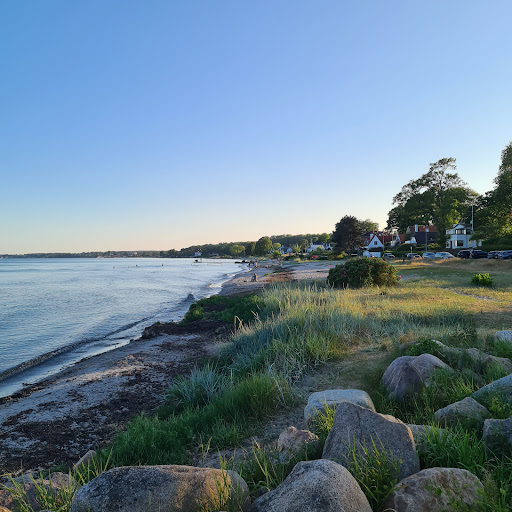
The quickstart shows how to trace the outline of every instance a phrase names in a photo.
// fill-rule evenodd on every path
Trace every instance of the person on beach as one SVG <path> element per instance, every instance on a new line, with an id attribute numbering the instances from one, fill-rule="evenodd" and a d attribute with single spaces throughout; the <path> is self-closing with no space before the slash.
<path id="1" fill-rule="evenodd" d="M 252 278 L 252 282 L 256 282 L 257 280 L 257 275 L 258 274 L 254 273 Z"/>

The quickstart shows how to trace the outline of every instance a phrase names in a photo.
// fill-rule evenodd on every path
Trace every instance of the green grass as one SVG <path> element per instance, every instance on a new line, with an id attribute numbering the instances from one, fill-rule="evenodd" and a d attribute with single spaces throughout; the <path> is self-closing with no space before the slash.
<path id="1" fill-rule="evenodd" d="M 320 282 L 284 283 L 266 287 L 260 295 L 247 298 L 215 298 L 198 302 L 191 316 L 202 318 L 206 315 L 230 322 L 238 322 L 238 328 L 229 345 L 217 360 L 175 380 L 155 417 L 142 415 L 134 419 L 112 444 L 111 465 L 190 463 L 206 439 L 213 449 L 235 446 L 256 430 L 261 423 L 293 403 L 294 384 L 313 368 L 344 357 L 356 349 L 387 347 L 393 350 L 401 343 L 423 340 L 416 350 L 429 352 L 435 349 L 430 340 L 436 339 L 450 346 L 482 348 L 498 356 L 512 356 L 510 346 L 492 339 L 492 332 L 508 327 L 512 311 L 512 281 L 509 262 L 472 261 L 420 262 L 395 263 L 404 279 L 398 287 L 354 290 L 335 290 Z M 381 374 L 369 376 L 366 390 L 372 390 L 378 412 L 392 414 L 407 422 L 432 425 L 435 410 L 468 396 L 482 383 L 497 377 L 496 370 L 479 368 L 463 357 L 456 363 L 463 370 L 455 376 L 439 372 L 432 388 L 426 388 L 414 398 L 402 404 L 389 400 L 378 386 Z M 445 441 L 446 456 L 460 467 L 478 467 L 479 474 L 485 480 L 487 496 L 496 491 L 495 503 L 511 498 L 505 469 L 508 463 L 502 459 L 495 461 L 480 453 L 480 445 L 475 445 L 475 452 L 466 453 L 474 439 L 467 430 L 469 438 L 448 446 Z M 252 461 L 252 469 L 245 468 L 253 489 L 275 487 L 292 469 L 276 463 L 275 454 L 260 446 Z M 493 289 L 476 289 L 468 284 L 468 277 L 479 271 L 487 271 L 490 263 L 496 285 Z M 378 482 L 364 484 L 375 494 L 375 503 L 381 499 L 388 477 L 376 475 L 375 465 L 361 468 L 361 475 L 374 475 Z M 442 453 L 438 439 L 422 457 L 424 464 L 433 464 Z M 317 431 L 324 441 L 334 418 L 328 415 L 318 420 Z M 503 403 L 494 403 L 495 414 L 509 414 Z M 378 459 L 377 454 L 369 455 L 369 461 Z M 478 372 L 478 383 L 473 372 Z"/>

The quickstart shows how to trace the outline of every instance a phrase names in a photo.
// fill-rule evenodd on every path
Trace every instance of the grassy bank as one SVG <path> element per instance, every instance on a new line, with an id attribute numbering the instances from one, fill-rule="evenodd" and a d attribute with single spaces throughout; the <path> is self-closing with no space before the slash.
<path id="1" fill-rule="evenodd" d="M 187 464 L 196 460 L 206 445 L 212 450 L 236 446 L 249 436 L 259 432 L 268 419 L 305 406 L 297 398 L 306 376 L 325 390 L 315 376 L 330 368 L 328 387 L 343 386 L 345 376 L 338 371 L 339 365 L 363 351 L 371 356 L 357 367 L 357 386 L 370 392 L 379 412 L 394 415 L 408 422 L 433 424 L 433 413 L 436 409 L 470 394 L 475 388 L 475 382 L 468 376 L 447 380 L 441 375 L 433 392 L 420 394 L 415 402 L 399 404 L 388 399 L 379 387 L 379 381 L 386 364 L 398 355 L 398 346 L 404 343 L 435 339 L 451 346 L 478 347 L 500 357 L 511 357 L 507 347 L 493 342 L 492 332 L 510 327 L 512 312 L 512 262 L 495 260 L 449 261 L 437 262 L 412 261 L 394 263 L 403 279 L 398 287 L 338 290 L 329 288 L 322 282 L 301 282 L 281 283 L 265 288 L 260 296 L 244 299 L 242 306 L 230 302 L 228 316 L 245 319 L 234 323 L 237 331 L 221 353 L 189 376 L 170 383 L 169 391 L 157 414 L 152 417 L 142 415 L 134 419 L 100 456 L 111 466 L 146 464 Z M 486 484 L 487 510 L 508 510 L 512 485 L 510 481 L 510 458 L 487 455 L 476 433 L 470 427 L 452 431 L 451 437 L 435 436 L 421 449 L 422 467 L 445 465 L 466 468 L 476 473 Z M 294 465 L 276 463 L 271 448 L 257 447 L 242 471 L 252 490 L 274 488 L 285 477 Z M 360 485 L 381 489 L 372 500 L 376 505 L 389 483 L 385 476 L 371 468 L 361 468 Z M 204 321 L 205 313 L 221 317 L 213 297 L 193 307 L 185 322 Z M 478 272 L 490 272 L 496 285 L 492 289 L 471 285 L 471 278 Z M 501 375 L 487 371 L 479 374 L 482 383 Z M 329 417 L 317 428 L 324 438 L 329 427 Z M 377 475 L 378 482 L 372 484 L 365 475 Z M 434 392 L 443 389 L 441 398 Z M 379 462 L 377 454 L 369 459 Z M 371 363 L 372 358 L 379 361 L 377 365 Z"/>

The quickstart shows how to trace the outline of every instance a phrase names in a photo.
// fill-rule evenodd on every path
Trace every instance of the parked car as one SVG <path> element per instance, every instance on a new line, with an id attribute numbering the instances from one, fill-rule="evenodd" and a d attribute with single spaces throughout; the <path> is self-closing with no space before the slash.
<path id="1" fill-rule="evenodd" d="M 408 253 L 406 256 L 407 258 L 412 260 L 413 259 L 421 258 L 421 256 L 419 254 L 415 253 Z"/>
<path id="2" fill-rule="evenodd" d="M 384 258 L 382 259 L 388 260 L 395 259 L 395 256 L 393 254 L 389 253 L 384 253 L 382 257 Z"/>
<path id="3" fill-rule="evenodd" d="M 512 259 L 512 250 L 504 250 L 506 251 L 501 251 L 499 254 L 499 259 Z"/>
<path id="4" fill-rule="evenodd" d="M 423 258 L 427 258 L 431 259 L 435 258 L 435 253 L 433 252 L 424 252 L 422 256 Z"/>
<path id="5" fill-rule="evenodd" d="M 475 259 L 487 258 L 487 252 L 482 250 L 477 249 L 473 249 L 475 250 L 472 250 L 471 256 L 474 260 Z"/>
<path id="6" fill-rule="evenodd" d="M 435 258 L 447 259 L 454 258 L 454 257 L 451 253 L 447 252 L 439 252 L 435 253 Z"/>
<path id="7" fill-rule="evenodd" d="M 487 252 L 482 250 L 474 249 L 465 249 L 467 250 L 462 250 L 458 252 L 457 257 L 468 259 L 468 258 L 475 259 L 486 258 L 487 256 Z"/>
<path id="8" fill-rule="evenodd" d="M 487 258 L 490 259 L 496 259 L 499 252 L 500 251 L 489 251 L 487 254 Z"/>

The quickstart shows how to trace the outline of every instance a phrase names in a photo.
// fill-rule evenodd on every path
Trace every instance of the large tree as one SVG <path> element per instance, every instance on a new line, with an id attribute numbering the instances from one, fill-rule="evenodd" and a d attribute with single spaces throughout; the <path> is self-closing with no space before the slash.
<path id="1" fill-rule="evenodd" d="M 481 197 L 476 206 L 475 213 L 475 238 L 480 239 L 498 238 L 512 234 L 512 140 L 501 153 L 501 163 L 496 177 L 494 180 L 496 187 Z"/>
<path id="2" fill-rule="evenodd" d="M 335 225 L 335 229 L 331 236 L 331 241 L 335 243 L 335 252 L 339 253 L 343 251 L 347 252 L 351 252 L 358 248 L 361 244 L 361 237 L 366 231 L 367 225 L 367 221 L 361 221 L 355 217 L 346 215 Z"/>
<path id="3" fill-rule="evenodd" d="M 256 243 L 254 254 L 257 255 L 261 256 L 268 255 L 272 249 L 273 248 L 272 243 L 272 242 L 268 236 L 264 236 L 259 239 Z"/>
<path id="4" fill-rule="evenodd" d="M 404 186 L 401 190 L 393 199 L 394 208 L 388 214 L 388 228 L 404 232 L 410 224 L 427 224 L 431 223 L 437 226 L 438 238 L 438 243 L 444 246 L 447 237 L 446 230 L 463 217 L 469 204 L 475 201 L 478 196 L 457 174 L 450 172 L 456 169 L 456 160 L 452 158 L 444 158 L 430 165 L 429 171 L 416 180 L 412 180 Z"/>

